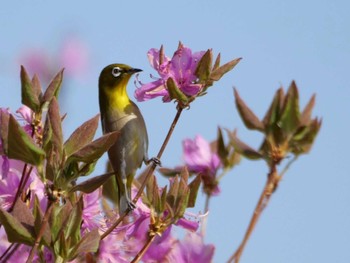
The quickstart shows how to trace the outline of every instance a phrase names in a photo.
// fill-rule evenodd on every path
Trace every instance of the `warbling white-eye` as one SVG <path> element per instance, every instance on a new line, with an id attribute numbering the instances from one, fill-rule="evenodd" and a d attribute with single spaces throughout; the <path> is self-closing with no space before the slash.
<path id="1" fill-rule="evenodd" d="M 148 160 L 147 150 L 148 152 L 148 135 L 143 117 L 139 109 L 135 103 L 131 101 L 127 93 L 127 85 L 130 78 L 134 73 L 142 71 L 124 64 L 111 64 L 103 69 L 99 78 L 99 101 L 103 134 L 119 130 L 120 134 L 116 142 L 108 151 L 109 159 L 115 173 L 119 196 L 119 213 L 123 214 L 127 208 L 131 210 L 135 207 L 131 199 L 131 187 L 136 170 L 141 166 L 144 160 L 145 164 Z"/>

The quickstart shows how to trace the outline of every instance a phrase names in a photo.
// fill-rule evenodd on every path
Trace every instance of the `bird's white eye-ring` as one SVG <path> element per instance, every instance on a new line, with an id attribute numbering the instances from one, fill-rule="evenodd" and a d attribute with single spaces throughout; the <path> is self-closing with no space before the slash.
<path id="1" fill-rule="evenodd" d="M 112 75 L 115 77 L 117 77 L 121 75 L 122 71 L 122 69 L 118 67 L 114 67 L 112 70 Z"/>

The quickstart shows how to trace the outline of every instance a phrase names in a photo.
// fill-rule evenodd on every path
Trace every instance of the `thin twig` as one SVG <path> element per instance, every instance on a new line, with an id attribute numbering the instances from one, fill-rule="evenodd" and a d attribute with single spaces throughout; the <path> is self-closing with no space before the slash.
<path id="1" fill-rule="evenodd" d="M 28 166 L 27 162 L 24 166 L 22 174 L 19 185 L 17 189 L 15 197 L 12 203 L 10 209 L 9 207 L 8 212 L 12 212 L 13 209 L 17 201 L 22 194 L 25 186 L 29 179 L 31 173 L 33 169 L 33 165 L 32 167 L 31 165 L 27 173 L 26 171 Z"/>
<path id="2" fill-rule="evenodd" d="M 45 232 L 49 217 L 50 217 L 53 206 L 53 202 L 50 200 L 48 200 L 47 208 L 44 216 L 42 220 L 41 227 L 35 241 L 34 245 L 31 250 L 27 260 L 26 263 L 31 263 L 37 250 L 39 246 L 41 239 Z"/>
<path id="3" fill-rule="evenodd" d="M 204 214 L 207 215 L 203 217 L 201 225 L 201 235 L 203 239 L 206 233 L 206 228 L 208 219 L 208 215 L 207 214 L 209 210 L 209 203 L 211 195 L 207 194 L 206 195 L 204 210 Z"/>
<path id="4" fill-rule="evenodd" d="M 5 251 L 1 256 L 0 258 L 0 262 L 3 263 L 8 262 L 8 261 L 11 257 L 21 244 L 15 243 L 11 243 L 11 244 Z"/>
<path id="5" fill-rule="evenodd" d="M 156 158 L 159 162 L 165 149 L 171 137 L 177 123 L 179 119 L 183 109 L 182 107 L 178 107 L 177 112 L 173 121 L 170 127 L 167 135 L 160 149 Z M 144 180 L 137 193 L 133 200 L 133 203 L 136 203 L 141 196 L 143 192 L 149 178 L 153 173 L 155 170 L 158 164 L 158 162 L 154 161 L 149 165 L 149 168 Z M 103 239 L 114 230 L 132 210 L 128 208 L 105 232 L 101 235 L 101 240 Z"/>
<path id="6" fill-rule="evenodd" d="M 262 212 L 267 205 L 273 192 L 276 188 L 278 184 L 279 180 L 279 177 L 277 173 L 276 166 L 277 165 L 272 165 L 270 173 L 269 173 L 267 181 L 263 190 L 261 194 L 258 202 L 255 209 L 243 239 L 241 243 L 233 255 L 229 258 L 228 263 L 235 262 L 235 263 L 239 263 L 240 259 L 240 258 L 249 239 L 262 213 Z"/>
<path id="7" fill-rule="evenodd" d="M 154 240 L 156 236 L 157 235 L 153 235 L 149 237 L 147 241 L 143 247 L 131 262 L 131 263 L 135 263 L 139 262 L 152 243 Z"/>

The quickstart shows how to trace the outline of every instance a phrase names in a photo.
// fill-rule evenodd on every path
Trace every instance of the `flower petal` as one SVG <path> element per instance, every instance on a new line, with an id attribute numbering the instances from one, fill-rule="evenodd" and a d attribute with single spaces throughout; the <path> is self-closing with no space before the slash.
<path id="1" fill-rule="evenodd" d="M 142 85 L 141 87 L 137 88 L 134 95 L 137 100 L 140 101 L 144 101 L 160 96 L 164 96 L 168 94 L 168 92 L 165 87 L 163 79 L 161 79 Z"/>

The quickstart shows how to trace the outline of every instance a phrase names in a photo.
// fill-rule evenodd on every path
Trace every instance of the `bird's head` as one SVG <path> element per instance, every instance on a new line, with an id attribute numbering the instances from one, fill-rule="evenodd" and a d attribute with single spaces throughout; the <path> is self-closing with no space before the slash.
<path id="1" fill-rule="evenodd" d="M 99 78 L 99 87 L 103 89 L 125 89 L 128 82 L 130 78 L 134 73 L 142 71 L 142 70 L 135 68 L 133 68 L 127 65 L 123 64 L 113 64 L 106 66 L 102 71 Z"/>

